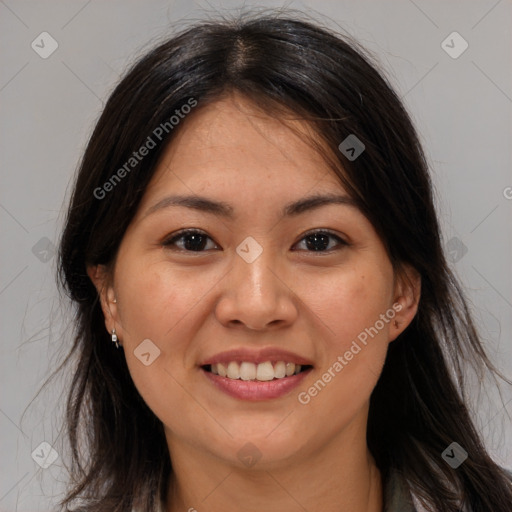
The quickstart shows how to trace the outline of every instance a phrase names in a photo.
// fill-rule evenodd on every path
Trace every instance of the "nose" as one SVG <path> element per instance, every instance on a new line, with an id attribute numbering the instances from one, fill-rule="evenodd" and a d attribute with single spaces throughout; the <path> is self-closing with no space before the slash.
<path id="1" fill-rule="evenodd" d="M 221 295 L 216 305 L 216 318 L 226 327 L 238 326 L 253 330 L 265 330 L 281 328 L 292 324 L 298 316 L 298 300 L 290 286 L 289 271 L 286 271 L 284 263 L 278 264 L 275 255 L 272 255 L 270 250 L 263 250 L 262 254 L 254 261 L 249 263 L 235 253 L 232 269 L 222 281 Z"/>

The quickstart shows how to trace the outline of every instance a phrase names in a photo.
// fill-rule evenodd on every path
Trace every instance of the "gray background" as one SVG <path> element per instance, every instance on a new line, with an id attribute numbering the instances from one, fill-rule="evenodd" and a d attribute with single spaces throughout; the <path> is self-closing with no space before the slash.
<path id="1" fill-rule="evenodd" d="M 54 284 L 55 258 L 52 253 L 63 219 L 63 201 L 68 197 L 70 183 L 89 135 L 108 94 L 130 61 L 184 20 L 202 18 L 212 12 L 257 5 L 252 2 L 188 1 L 0 1 L 1 62 L 0 67 L 1 141 L 1 168 L 0 215 L 2 242 L 0 273 L 1 332 L 0 459 L 0 511 L 49 511 L 62 490 L 65 474 L 60 430 L 65 374 L 35 399 L 37 391 L 64 354 L 70 341 L 67 330 L 71 320 Z M 487 348 L 493 361 L 510 377 L 512 373 L 512 271 L 511 207 L 512 203 L 511 140 L 512 80 L 511 1 L 326 1 L 287 1 L 287 6 L 309 12 L 322 22 L 348 31 L 378 57 L 416 123 L 429 158 L 438 195 L 440 217 L 454 267 L 468 293 Z M 491 387 L 486 395 L 474 396 L 473 415 L 493 456 L 503 465 L 512 468 L 511 390 L 503 387 L 503 404 Z M 30 45 L 45 30 L 58 42 L 58 48 L 47 60 L 40 57 Z M 470 44 L 467 50 L 455 60 L 440 45 L 455 30 Z M 41 469 L 30 454 L 48 452 L 42 441 L 51 444 L 60 456 L 48 469 Z M 283 6 L 282 2 L 266 1 L 258 6 Z"/>

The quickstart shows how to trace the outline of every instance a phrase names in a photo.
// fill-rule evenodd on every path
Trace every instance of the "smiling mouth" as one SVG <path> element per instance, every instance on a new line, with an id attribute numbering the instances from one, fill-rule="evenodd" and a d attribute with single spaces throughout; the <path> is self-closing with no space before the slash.
<path id="1" fill-rule="evenodd" d="M 202 369 L 212 374 L 232 380 L 252 381 L 267 382 L 282 379 L 305 372 L 313 367 L 310 365 L 300 365 L 293 363 L 282 361 L 268 361 L 257 364 L 256 363 L 241 361 L 231 361 L 228 363 L 220 363 L 204 365 Z"/>

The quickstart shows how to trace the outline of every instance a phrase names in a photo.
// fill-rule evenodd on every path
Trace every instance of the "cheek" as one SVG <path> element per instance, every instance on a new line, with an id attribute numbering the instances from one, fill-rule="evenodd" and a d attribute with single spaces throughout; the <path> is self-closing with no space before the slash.
<path id="1" fill-rule="evenodd" d="M 330 280 L 329 286 L 318 288 L 312 306 L 324 325 L 328 326 L 327 335 L 323 338 L 322 363 L 317 374 L 317 379 L 310 388 L 301 390 L 307 395 L 302 395 L 302 404 L 310 400 L 309 404 L 322 418 L 322 412 L 333 407 L 340 411 L 336 423 L 343 423 L 366 403 L 381 373 L 388 347 L 388 333 L 392 320 L 385 315 L 391 316 L 394 312 L 390 306 L 392 298 L 392 274 L 380 271 L 364 272 L 360 270 L 338 275 Z"/>
<path id="2" fill-rule="evenodd" d="M 146 403 L 163 423 L 180 424 L 181 419 L 177 420 L 175 416 L 168 417 L 170 411 L 181 410 L 186 417 L 185 411 L 189 409 L 195 414 L 194 403 L 179 384 L 185 381 L 187 369 L 184 362 L 191 335 L 189 330 L 193 328 L 193 318 L 201 299 L 212 286 L 208 280 L 192 279 L 192 273 L 169 272 L 169 266 L 160 261 L 137 266 L 127 261 L 119 263 L 116 269 L 116 292 L 119 304 L 118 311 L 123 334 L 122 341 L 127 364 L 133 381 L 138 391 Z M 139 348 L 145 346 L 144 352 Z"/>
<path id="3" fill-rule="evenodd" d="M 311 305 L 328 328 L 330 347 L 326 347 L 329 353 L 348 350 L 353 340 L 359 337 L 364 340 L 364 333 L 378 322 L 378 334 L 375 338 L 387 338 L 388 323 L 383 324 L 379 319 L 389 309 L 392 296 L 392 281 L 387 274 L 373 270 L 373 272 L 365 272 L 358 269 L 334 275 L 313 297 Z"/>
<path id="4" fill-rule="evenodd" d="M 184 322 L 213 284 L 211 279 L 197 277 L 193 270 L 173 271 L 163 261 L 145 265 L 137 268 L 121 267 L 118 275 L 119 313 L 119 317 L 127 343 L 132 345 L 146 338 L 154 339 L 162 349 L 173 338 L 172 331 L 181 329 Z"/>
<path id="5" fill-rule="evenodd" d="M 209 293 L 219 280 L 219 276 L 208 273 L 198 273 L 196 269 L 172 270 L 167 262 L 160 260 L 151 262 L 146 259 L 143 264 L 135 264 L 140 258 L 128 258 L 126 253 L 123 261 L 118 261 L 115 277 L 119 320 L 122 327 L 122 339 L 126 360 L 135 385 L 150 407 L 162 396 L 166 396 L 166 400 L 179 400 L 182 391 L 175 381 L 183 382 L 187 372 L 194 364 L 189 355 L 195 331 L 201 328 Z M 153 361 L 147 367 L 139 356 L 149 351 L 150 355 L 146 360 Z M 139 348 L 144 340 L 150 340 L 157 348 L 145 342 L 148 347 L 144 352 Z"/>

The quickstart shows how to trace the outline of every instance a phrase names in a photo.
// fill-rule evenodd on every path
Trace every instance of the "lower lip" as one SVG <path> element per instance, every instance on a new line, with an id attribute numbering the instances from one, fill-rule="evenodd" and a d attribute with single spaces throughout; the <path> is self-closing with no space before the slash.
<path id="1" fill-rule="evenodd" d="M 208 379 L 222 391 L 231 396 L 242 400 L 255 401 L 267 400 L 282 397 L 298 386 L 301 382 L 311 370 L 310 368 L 300 373 L 287 377 L 270 381 L 247 381 L 231 379 L 217 375 L 203 369 L 201 369 Z"/>

